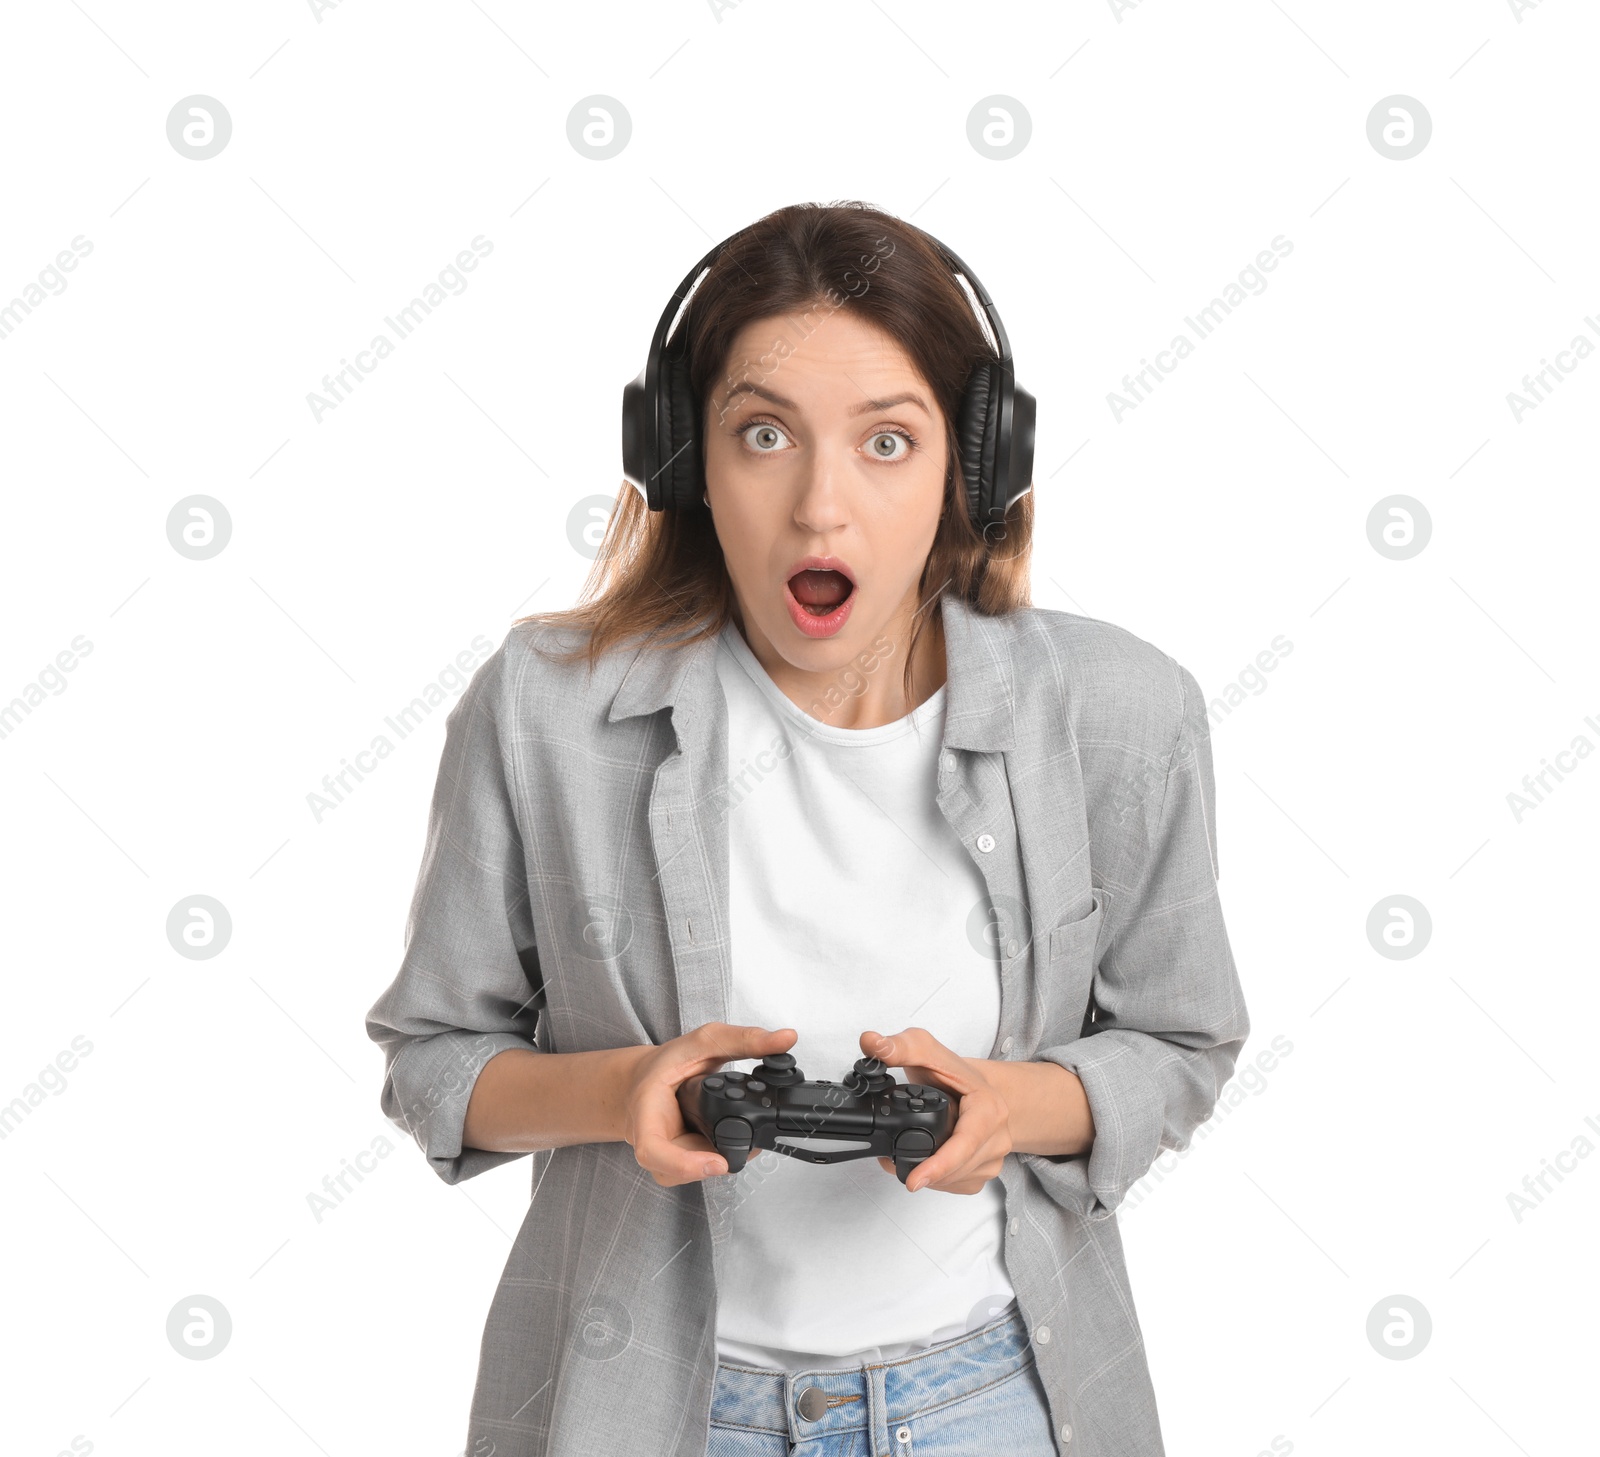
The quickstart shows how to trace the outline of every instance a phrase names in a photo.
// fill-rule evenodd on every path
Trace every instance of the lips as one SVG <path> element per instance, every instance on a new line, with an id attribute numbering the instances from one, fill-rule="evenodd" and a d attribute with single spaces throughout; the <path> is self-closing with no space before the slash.
<path id="1" fill-rule="evenodd" d="M 847 564 L 836 558 L 809 556 L 791 565 L 785 586 L 785 603 L 798 629 L 810 638 L 831 637 L 840 630 L 849 616 L 855 593 L 855 578 Z"/>

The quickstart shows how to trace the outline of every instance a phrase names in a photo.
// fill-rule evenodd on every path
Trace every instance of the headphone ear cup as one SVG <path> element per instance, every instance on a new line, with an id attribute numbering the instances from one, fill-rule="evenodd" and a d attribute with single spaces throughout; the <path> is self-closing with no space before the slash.
<path id="1" fill-rule="evenodd" d="M 1010 433 L 1007 490 L 1014 500 L 1032 489 L 1033 480 L 1036 409 L 1036 398 L 1019 384 L 1013 391 L 1012 428 Z M 1010 502 L 1000 502 L 1009 509 Z"/>
<path id="2" fill-rule="evenodd" d="M 971 371 L 961 399 L 957 429 L 959 456 L 965 486 L 969 519 L 980 532 L 985 521 L 995 482 L 998 423 L 998 394 L 1000 362 L 981 359 Z"/>
<path id="3" fill-rule="evenodd" d="M 669 349 L 662 357 L 659 385 L 664 414 L 661 440 L 660 469 L 663 507 L 686 509 L 700 506 L 704 486 L 702 457 L 698 436 L 700 422 L 690 383 L 688 365 L 677 351 Z"/>
<path id="4" fill-rule="evenodd" d="M 624 386 L 622 413 L 622 451 L 624 476 L 644 494 L 651 511 L 659 508 L 646 463 L 647 446 L 651 424 L 644 375 L 642 371 L 639 377 Z"/>

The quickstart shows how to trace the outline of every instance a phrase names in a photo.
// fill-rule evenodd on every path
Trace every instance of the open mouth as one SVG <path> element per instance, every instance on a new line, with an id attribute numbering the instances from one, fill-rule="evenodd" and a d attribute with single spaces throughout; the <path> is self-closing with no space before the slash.
<path id="1" fill-rule="evenodd" d="M 830 570 L 805 569 L 789 579 L 788 586 L 796 601 L 809 616 L 823 619 L 836 611 L 853 592 L 855 584 L 841 572 Z"/>

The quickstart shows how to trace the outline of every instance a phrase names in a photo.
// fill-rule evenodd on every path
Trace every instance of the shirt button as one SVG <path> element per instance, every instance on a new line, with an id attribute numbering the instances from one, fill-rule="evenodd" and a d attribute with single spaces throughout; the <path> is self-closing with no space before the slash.
<path id="1" fill-rule="evenodd" d="M 942 767 L 946 772 L 950 772 L 954 770 L 956 766 L 956 762 L 954 754 L 948 751 L 944 751 L 941 756 L 941 763 Z"/>
<path id="2" fill-rule="evenodd" d="M 1034 1333 L 1034 1340 L 1040 1344 L 1048 1344 L 1050 1337 L 1050 1330 L 1048 1326 L 1039 1326 Z"/>
<path id="3" fill-rule="evenodd" d="M 1070 1443 L 1072 1435 L 1072 1430 L 1070 1424 L 1063 1424 L 1060 1430 L 1062 1443 Z"/>
<path id="4" fill-rule="evenodd" d="M 1006 942 L 1006 949 L 1007 955 L 1012 957 L 1017 956 L 1018 946 L 1016 941 L 1013 939 Z"/>
<path id="5" fill-rule="evenodd" d="M 990 853 L 995 847 L 996 841 L 992 835 L 987 833 L 983 833 L 978 837 L 976 844 L 979 851 L 983 853 Z"/>
<path id="6" fill-rule="evenodd" d="M 1014 1044 L 1014 1039 L 1008 1035 L 1001 1043 L 1001 1052 L 1004 1054 L 1009 1054 Z"/>
<path id="7" fill-rule="evenodd" d="M 1017 1217 L 1012 1217 L 1008 1224 L 1008 1232 L 1014 1235 L 1018 1233 L 1020 1226 L 1020 1219 Z"/>

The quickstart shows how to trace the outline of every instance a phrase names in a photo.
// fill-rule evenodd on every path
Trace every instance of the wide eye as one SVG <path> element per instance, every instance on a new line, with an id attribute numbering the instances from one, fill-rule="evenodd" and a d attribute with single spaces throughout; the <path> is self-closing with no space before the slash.
<path id="1" fill-rule="evenodd" d="M 881 431 L 874 434 L 868 441 L 868 451 L 874 458 L 891 462 L 903 459 L 910 451 L 911 443 L 908 437 L 897 431 Z"/>
<path id="2" fill-rule="evenodd" d="M 740 433 L 747 446 L 756 453 L 776 453 L 780 446 L 787 438 L 783 431 L 770 422 L 756 422 Z"/>

